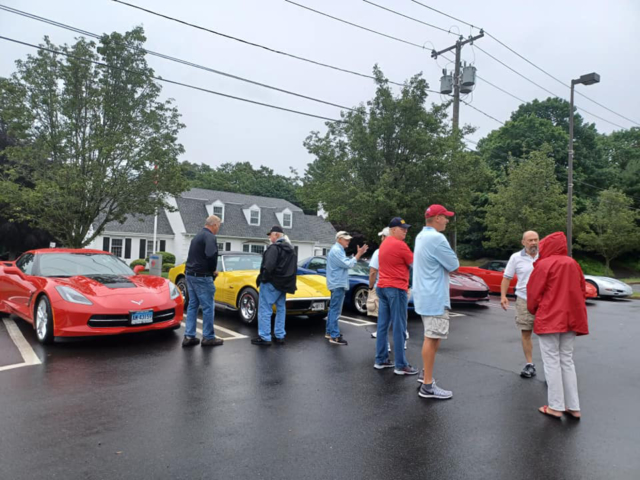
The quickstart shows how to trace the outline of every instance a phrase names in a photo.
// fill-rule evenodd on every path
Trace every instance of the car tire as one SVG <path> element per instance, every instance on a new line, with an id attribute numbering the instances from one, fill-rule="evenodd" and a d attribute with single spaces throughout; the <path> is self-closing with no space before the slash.
<path id="1" fill-rule="evenodd" d="M 598 286 L 595 281 L 590 280 L 586 280 L 586 282 L 590 283 L 596 289 L 596 293 L 599 298 L 600 295 Z"/>
<path id="2" fill-rule="evenodd" d="M 352 296 L 352 304 L 354 308 L 359 314 L 366 315 L 367 311 L 366 303 L 368 295 L 368 289 L 364 286 L 356 287 Z"/>
<path id="3" fill-rule="evenodd" d="M 184 311 L 186 312 L 188 305 L 189 299 L 188 295 L 188 291 L 186 277 L 182 276 L 177 280 L 176 285 L 182 294 L 184 305 Z"/>
<path id="4" fill-rule="evenodd" d="M 43 294 L 36 303 L 34 314 L 34 330 L 35 328 L 37 338 L 40 343 L 45 345 L 53 343 L 54 339 L 53 332 L 54 327 L 53 322 L 53 315 L 49 299 Z"/>
<path id="5" fill-rule="evenodd" d="M 247 324 L 257 324 L 258 310 L 259 299 L 258 294 L 253 288 L 246 288 L 239 293 L 237 306 L 240 318 Z"/>

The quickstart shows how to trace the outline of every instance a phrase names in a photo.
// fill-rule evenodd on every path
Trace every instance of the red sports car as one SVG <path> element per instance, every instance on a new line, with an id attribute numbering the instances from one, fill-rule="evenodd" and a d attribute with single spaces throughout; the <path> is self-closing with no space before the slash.
<path id="1" fill-rule="evenodd" d="M 0 262 L 0 312 L 17 315 L 34 326 L 38 340 L 45 344 L 53 342 L 54 337 L 108 335 L 126 333 L 179 328 L 183 317 L 183 300 L 177 287 L 164 278 L 154 276 L 136 275 L 127 265 L 114 255 L 103 251 L 82 249 L 41 249 L 26 252 L 14 262 Z"/>
<path id="2" fill-rule="evenodd" d="M 492 260 L 478 267 L 460 267 L 459 272 L 468 273 L 482 278 L 489 287 L 490 292 L 501 294 L 501 284 L 503 277 L 503 272 L 508 262 L 504 260 Z M 597 290 L 594 286 L 587 282 L 586 285 L 586 298 L 593 298 L 597 297 Z M 517 281 L 517 276 L 514 276 L 509 285 L 508 294 L 513 295 L 515 294 L 515 288 Z"/>

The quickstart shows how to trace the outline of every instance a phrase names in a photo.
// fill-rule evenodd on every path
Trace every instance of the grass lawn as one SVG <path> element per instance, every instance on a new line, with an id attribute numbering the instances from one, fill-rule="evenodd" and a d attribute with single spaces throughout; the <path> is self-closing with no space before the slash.
<path id="1" fill-rule="evenodd" d="M 632 277 L 630 278 L 622 278 L 620 279 L 621 281 L 629 284 L 640 283 L 640 277 Z"/>
<path id="2" fill-rule="evenodd" d="M 163 278 L 167 278 L 168 280 L 168 272 L 162 272 L 161 275 Z M 140 272 L 140 274 L 145 275 L 149 275 L 149 271 L 148 270 L 144 270 Z"/>

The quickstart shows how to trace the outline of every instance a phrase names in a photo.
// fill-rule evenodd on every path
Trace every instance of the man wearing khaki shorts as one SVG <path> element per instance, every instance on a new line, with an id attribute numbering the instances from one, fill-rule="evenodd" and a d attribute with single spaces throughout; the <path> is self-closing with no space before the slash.
<path id="1" fill-rule="evenodd" d="M 534 324 L 534 316 L 527 310 L 527 283 L 533 268 L 533 263 L 538 257 L 538 251 L 539 235 L 534 231 L 528 231 L 523 234 L 522 241 L 523 249 L 512 255 L 503 273 L 503 279 L 501 285 L 501 307 L 506 310 L 509 303 L 507 296 L 509 286 L 512 279 L 517 276 L 517 282 L 515 290 L 516 300 L 515 308 L 516 312 L 515 322 L 521 333 L 522 345 L 526 363 L 520 374 L 525 378 L 530 378 L 536 375 L 535 366 L 532 362 L 532 342 L 531 337 Z"/>
<path id="2" fill-rule="evenodd" d="M 452 393 L 437 386 L 433 374 L 435 359 L 440 342 L 448 337 L 450 300 L 449 293 L 449 273 L 458 269 L 459 261 L 442 232 L 454 214 L 441 205 L 432 205 L 425 211 L 426 225 L 416 238 L 415 242 L 413 272 L 413 297 L 416 312 L 421 315 L 424 327 L 424 339 L 422 353 L 424 368 L 418 380 L 422 384 L 418 393 L 421 398 L 446 399 L 452 398 Z"/>

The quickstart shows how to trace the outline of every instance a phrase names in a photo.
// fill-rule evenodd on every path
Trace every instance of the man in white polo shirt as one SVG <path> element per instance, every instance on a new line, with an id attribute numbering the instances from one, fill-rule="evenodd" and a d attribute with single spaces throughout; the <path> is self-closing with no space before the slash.
<path id="1" fill-rule="evenodd" d="M 532 342 L 531 338 L 534 322 L 534 316 L 527 310 L 527 283 L 533 268 L 533 263 L 538 257 L 538 251 L 539 235 L 534 231 L 528 231 L 523 234 L 522 241 L 523 249 L 515 253 L 511 256 L 503 273 L 503 279 L 501 285 L 501 307 L 506 310 L 509 303 L 506 295 L 512 278 L 517 275 L 517 282 L 515 290 L 516 300 L 516 325 L 521 331 L 522 345 L 526 363 L 520 374 L 525 378 L 530 378 L 536 375 L 535 366 L 532 362 Z"/>

